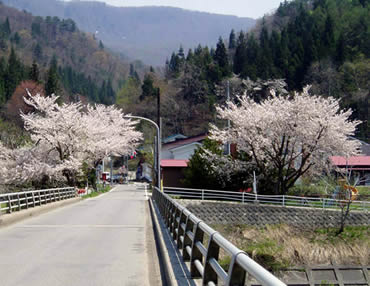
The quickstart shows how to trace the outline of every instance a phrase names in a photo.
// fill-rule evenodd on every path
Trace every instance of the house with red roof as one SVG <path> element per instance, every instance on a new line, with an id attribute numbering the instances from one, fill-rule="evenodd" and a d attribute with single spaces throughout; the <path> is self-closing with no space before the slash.
<path id="1" fill-rule="evenodd" d="M 343 173 L 349 171 L 351 171 L 352 175 L 352 178 L 354 176 L 360 179 L 360 185 L 370 185 L 370 156 L 361 156 L 347 157 L 349 158 L 338 156 L 332 156 L 331 159 L 332 164 L 336 167 L 337 171 Z"/>
<path id="2" fill-rule="evenodd" d="M 176 140 L 166 140 L 167 143 L 162 144 L 161 151 L 161 166 L 162 174 L 163 186 L 168 187 L 182 187 L 181 181 L 184 177 L 183 173 L 185 168 L 186 168 L 190 158 L 194 154 L 195 150 L 201 146 L 203 141 L 207 136 L 207 134 L 203 134 L 195 136 L 183 138 L 182 136 L 176 136 Z"/>

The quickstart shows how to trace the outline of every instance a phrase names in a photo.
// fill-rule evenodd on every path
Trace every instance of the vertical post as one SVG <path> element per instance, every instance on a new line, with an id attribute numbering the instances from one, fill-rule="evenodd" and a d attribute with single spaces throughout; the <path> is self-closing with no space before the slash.
<path id="1" fill-rule="evenodd" d="M 32 195 L 33 207 L 35 207 L 35 199 L 34 192 L 32 192 Z"/>
<path id="2" fill-rule="evenodd" d="M 231 100 L 230 99 L 229 85 L 229 81 L 227 81 L 227 101 Z M 227 142 L 227 154 L 230 155 L 231 153 L 230 142 Z M 230 119 L 228 119 L 227 122 L 227 127 L 229 131 L 231 126 L 230 122 Z"/>
<path id="3" fill-rule="evenodd" d="M 110 159 L 110 184 L 113 185 L 113 159 L 111 154 Z"/>
<path id="4" fill-rule="evenodd" d="M 18 211 L 22 210 L 21 209 L 21 205 L 20 198 L 19 194 L 17 194 L 18 204 Z"/>
<path id="5" fill-rule="evenodd" d="M 242 202 L 244 205 L 244 200 L 245 194 L 243 190 L 242 195 Z"/>
<path id="6" fill-rule="evenodd" d="M 285 206 L 285 195 L 283 195 L 282 206 Z"/>
<path id="7" fill-rule="evenodd" d="M 11 197 L 12 196 L 8 195 L 8 204 L 9 210 L 8 208 L 8 213 L 11 213 L 12 211 Z"/>
<path id="8" fill-rule="evenodd" d="M 158 187 L 160 191 L 162 191 L 161 184 L 161 163 L 160 165 L 161 159 L 161 131 L 158 125 L 157 131 L 158 135 L 157 133 L 157 153 L 158 159 L 157 157 L 158 174 Z"/>
<path id="9" fill-rule="evenodd" d="M 323 198 L 322 206 L 324 210 L 325 207 L 325 198 Z"/>
<path id="10" fill-rule="evenodd" d="M 26 208 L 27 210 L 29 206 L 28 205 L 28 194 L 26 191 L 25 195 L 26 203 Z"/>
<path id="11" fill-rule="evenodd" d="M 204 190 L 202 188 L 201 193 L 201 200 L 204 200 Z"/>

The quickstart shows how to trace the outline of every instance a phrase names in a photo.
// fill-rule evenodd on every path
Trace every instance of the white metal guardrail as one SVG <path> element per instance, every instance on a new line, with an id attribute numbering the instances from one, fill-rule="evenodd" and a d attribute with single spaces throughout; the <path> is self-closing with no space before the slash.
<path id="1" fill-rule="evenodd" d="M 258 201 L 261 204 L 267 204 L 284 206 L 307 207 L 330 209 L 337 209 L 342 204 L 346 202 L 346 200 L 338 200 L 333 198 L 317 197 L 319 198 L 311 197 L 304 197 L 284 195 L 259 195 L 242 192 L 235 192 L 214 190 L 196 189 L 185 188 L 165 187 L 164 192 L 170 196 L 185 199 L 212 200 L 234 201 L 244 203 L 249 203 Z M 370 201 L 352 201 L 350 207 L 353 210 L 370 211 Z"/>
<path id="2" fill-rule="evenodd" d="M 244 286 L 247 274 L 255 278 L 261 285 L 270 286 L 281 286 L 286 285 L 264 268 L 253 260 L 243 251 L 224 238 L 221 234 L 214 230 L 184 207 L 179 204 L 168 195 L 155 188 L 153 192 L 153 198 L 177 246 L 181 251 L 183 259 L 190 262 L 190 273 L 192 278 L 202 278 L 202 285 L 207 285 L 211 286 L 220 285 L 224 285 L 228 286 L 235 285 Z M 221 249 L 225 251 L 231 258 L 231 262 L 227 272 L 219 265 L 219 254 Z"/>
<path id="3" fill-rule="evenodd" d="M 23 209 L 27 209 L 31 207 L 35 207 L 41 205 L 66 199 L 76 197 L 76 191 L 74 187 L 67 187 L 65 188 L 56 188 L 50 189 L 21 192 L 10 193 L 4 194 L 0 194 L 0 213 L 11 213 L 14 211 L 19 211 Z"/>

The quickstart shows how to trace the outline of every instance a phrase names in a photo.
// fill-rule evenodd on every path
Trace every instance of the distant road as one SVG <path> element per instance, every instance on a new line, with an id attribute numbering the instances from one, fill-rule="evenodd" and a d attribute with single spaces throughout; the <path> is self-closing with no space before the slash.
<path id="1" fill-rule="evenodd" d="M 22 222 L 6 228 L 0 229 L 0 285 L 13 286 L 25 285 L 30 286 L 88 286 L 109 286 L 160 285 L 160 276 L 150 220 L 150 216 L 144 190 L 136 190 L 134 185 L 128 186 L 118 186 L 111 192 L 96 198 L 83 201 Z"/>

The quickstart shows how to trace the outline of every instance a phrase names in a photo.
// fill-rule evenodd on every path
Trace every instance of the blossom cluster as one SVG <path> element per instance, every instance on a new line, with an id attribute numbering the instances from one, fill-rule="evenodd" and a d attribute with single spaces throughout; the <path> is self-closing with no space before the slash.
<path id="1" fill-rule="evenodd" d="M 24 99 L 26 103 L 34 108 L 34 112 L 26 114 L 21 114 L 25 129 L 30 132 L 32 143 L 17 149 L 9 149 L 0 144 L 0 168 L 2 180 L 6 183 L 20 183 L 31 180 L 36 180 L 45 175 L 51 178 L 60 179 L 69 171 L 74 174 L 79 171 L 84 161 L 92 167 L 100 160 L 109 155 L 123 155 L 132 152 L 142 137 L 140 132 L 135 130 L 135 122 L 125 117 L 121 110 L 113 106 L 97 105 L 84 106 L 80 103 L 64 103 L 59 106 L 57 96 L 44 97 L 38 94 L 33 96 L 28 93 L 28 97 Z"/>

